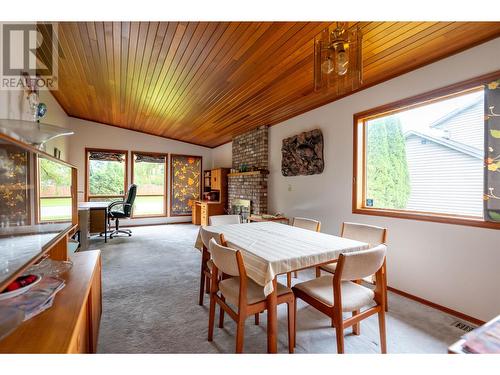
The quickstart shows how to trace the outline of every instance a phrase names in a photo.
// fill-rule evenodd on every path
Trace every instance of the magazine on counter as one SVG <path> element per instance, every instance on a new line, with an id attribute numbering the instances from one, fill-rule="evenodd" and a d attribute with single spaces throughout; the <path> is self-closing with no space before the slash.
<path id="1" fill-rule="evenodd" d="M 500 354 L 500 319 L 478 328 L 463 336 L 466 342 L 462 345 L 467 352 L 481 354 Z"/>
<path id="2" fill-rule="evenodd" d="M 56 277 L 49 277 L 45 276 L 38 284 L 24 294 L 6 300 L 0 301 L 0 306 L 16 308 L 24 311 L 25 315 L 24 321 L 25 321 L 37 315 L 43 311 L 51 307 L 55 296 L 60 290 L 64 288 L 65 284 L 64 280 Z"/>

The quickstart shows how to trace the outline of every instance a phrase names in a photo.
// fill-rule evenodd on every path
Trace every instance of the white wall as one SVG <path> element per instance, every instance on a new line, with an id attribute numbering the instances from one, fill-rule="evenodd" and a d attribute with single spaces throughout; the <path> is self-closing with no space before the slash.
<path id="1" fill-rule="evenodd" d="M 40 101 L 46 104 L 48 109 L 45 117 L 41 120 L 45 123 L 66 128 L 68 117 L 65 112 L 49 91 L 40 91 Z M 63 136 L 54 139 L 46 143 L 46 152 L 52 155 L 55 146 L 61 151 L 61 159 L 69 162 L 69 144 L 70 140 L 74 135 L 70 136 Z"/>
<path id="2" fill-rule="evenodd" d="M 0 118 L 4 119 L 8 119 L 32 121 L 32 118 L 26 97 L 26 93 L 22 90 L 14 90 L 8 91 L 4 90 L 0 90 Z M 40 120 L 41 122 L 62 127 L 66 126 L 67 115 L 57 102 L 49 91 L 40 91 L 40 102 L 47 104 L 48 110 L 46 116 Z M 61 150 L 61 159 L 67 161 L 68 159 L 68 137 L 59 137 L 45 144 L 45 151 L 52 155 L 55 146 Z"/>
<path id="3" fill-rule="evenodd" d="M 232 143 L 230 142 L 213 149 L 212 152 L 213 168 L 232 168 Z"/>
<path id="4" fill-rule="evenodd" d="M 159 152 L 173 154 L 185 154 L 189 155 L 202 156 L 203 160 L 203 169 L 208 169 L 212 168 L 212 149 L 150 135 L 70 117 L 67 120 L 67 127 L 71 129 L 76 133 L 70 137 L 69 162 L 78 168 L 78 197 L 79 201 L 84 201 L 85 173 L 85 148 L 105 148 L 121 150 Z M 123 221 L 124 224 L 141 224 L 160 223 L 190 221 L 192 217 L 174 217 L 172 218 L 159 218 L 137 219 Z M 130 161 L 128 175 L 130 184 L 131 168 Z M 131 156 L 129 153 L 129 162 Z"/>
<path id="5" fill-rule="evenodd" d="M 496 230 L 410 220 L 362 215 L 353 215 L 351 206 L 352 186 L 353 114 L 362 111 L 461 81 L 500 69 L 500 38 L 391 80 L 288 120 L 270 128 L 269 139 L 270 156 L 269 195 L 270 212 L 283 212 L 288 216 L 307 216 L 322 220 L 322 230 L 337 235 L 342 221 L 353 221 L 384 226 L 388 228 L 388 280 L 390 286 L 482 320 L 487 320 L 500 313 L 500 231 Z M 311 176 L 285 177 L 281 176 L 281 139 L 319 127 L 323 132 L 325 143 L 325 169 L 322 174 Z M 220 164 L 226 164 L 231 157 L 217 147 L 213 154 L 223 155 L 227 160 L 217 159 Z M 228 144 L 220 147 L 227 151 Z"/>

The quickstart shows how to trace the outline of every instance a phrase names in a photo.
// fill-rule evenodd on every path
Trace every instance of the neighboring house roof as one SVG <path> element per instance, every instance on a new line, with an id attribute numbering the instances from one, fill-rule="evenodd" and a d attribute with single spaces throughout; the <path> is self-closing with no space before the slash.
<path id="1" fill-rule="evenodd" d="M 452 111 L 440 118 L 433 122 L 429 127 L 432 128 L 436 128 L 445 123 L 449 120 L 458 115 L 470 109 L 480 103 L 483 99 L 482 97 L 478 97 L 470 102 L 468 105 L 458 108 L 453 111 Z"/>
<path id="2" fill-rule="evenodd" d="M 455 150 L 466 154 L 479 159 L 483 159 L 483 153 L 478 149 L 474 147 L 465 144 L 441 137 L 436 136 L 418 131 L 411 130 L 404 133 L 405 139 L 412 135 L 414 135 L 441 145 Z"/>

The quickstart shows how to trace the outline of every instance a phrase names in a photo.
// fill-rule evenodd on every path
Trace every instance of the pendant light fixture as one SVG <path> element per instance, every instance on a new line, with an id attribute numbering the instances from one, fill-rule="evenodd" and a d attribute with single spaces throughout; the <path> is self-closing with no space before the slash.
<path id="1" fill-rule="evenodd" d="M 314 87 L 315 91 L 327 90 L 341 95 L 358 88 L 362 82 L 362 36 L 361 31 L 358 26 L 349 27 L 348 22 L 337 22 L 333 28 L 327 28 L 323 30 L 319 36 L 315 38 L 314 45 Z"/>

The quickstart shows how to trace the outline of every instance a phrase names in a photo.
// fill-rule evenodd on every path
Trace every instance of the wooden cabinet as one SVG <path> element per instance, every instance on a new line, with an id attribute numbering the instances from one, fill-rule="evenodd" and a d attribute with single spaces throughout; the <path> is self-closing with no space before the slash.
<path id="1" fill-rule="evenodd" d="M 192 208 L 192 224 L 199 225 L 201 224 L 201 205 L 199 201 L 193 201 Z"/>
<path id="2" fill-rule="evenodd" d="M 89 319 L 88 312 L 85 305 L 83 306 L 75 326 L 73 337 L 70 342 L 68 350 L 68 353 L 73 354 L 84 354 L 90 352 L 89 347 L 89 343 L 90 339 L 89 334 Z"/>
<path id="3" fill-rule="evenodd" d="M 210 184 L 211 190 L 215 190 L 220 191 L 222 187 L 222 182 L 221 169 L 215 169 L 211 171 L 211 186 Z"/>
<path id="4" fill-rule="evenodd" d="M 106 210 L 98 209 L 100 210 L 90 210 L 90 221 L 89 232 L 92 233 L 101 233 L 105 231 L 105 224 L 107 219 L 106 216 Z"/>
<path id="5" fill-rule="evenodd" d="M 100 256 L 97 261 L 95 272 L 95 276 L 93 278 L 89 295 L 88 300 L 88 307 L 87 309 L 89 313 L 89 331 L 91 335 L 89 339 L 89 352 L 94 353 L 97 351 L 97 343 L 100 325 L 100 320 L 102 312 L 102 298 L 101 269 L 101 261 Z"/>
<path id="6" fill-rule="evenodd" d="M 192 223 L 196 225 L 208 225 L 210 216 L 217 215 L 221 215 L 226 213 L 227 204 L 228 200 L 227 195 L 227 176 L 230 170 L 226 168 L 220 168 L 207 171 L 204 172 L 205 176 L 210 176 L 210 191 L 219 191 L 219 201 L 210 201 L 198 200 L 193 202 L 192 209 Z M 206 181 L 205 183 L 205 189 L 207 186 Z"/>
<path id="7" fill-rule="evenodd" d="M 208 202 L 200 202 L 200 209 L 201 213 L 200 218 L 200 224 L 203 226 L 209 225 L 209 218 L 210 216 L 219 215 L 223 215 L 225 212 L 225 208 L 223 204 L 222 203 Z"/>
<path id="8" fill-rule="evenodd" d="M 66 280 L 66 285 L 56 296 L 52 307 L 20 325 L 14 332 L 0 341 L 0 353 L 96 353 L 101 312 L 101 273 L 100 250 L 95 250 L 72 254 L 73 268 L 61 277 Z"/>

